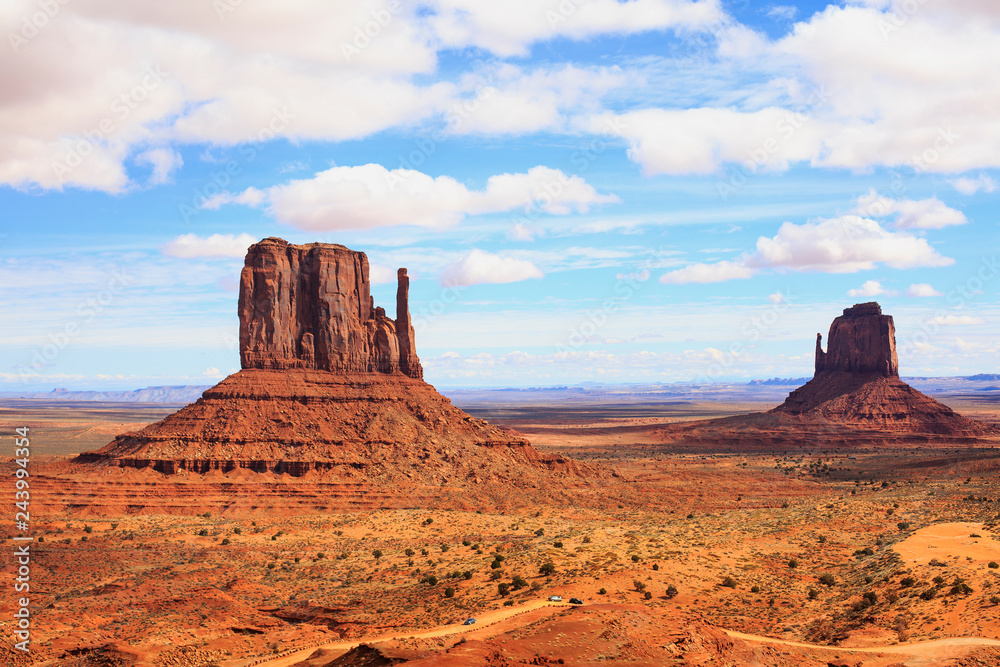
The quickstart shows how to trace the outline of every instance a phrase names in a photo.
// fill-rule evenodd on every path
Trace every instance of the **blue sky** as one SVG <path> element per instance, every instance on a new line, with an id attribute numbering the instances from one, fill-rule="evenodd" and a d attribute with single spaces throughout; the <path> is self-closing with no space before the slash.
<path id="1" fill-rule="evenodd" d="M 73 3 L 7 2 L 0 9 L 5 44 L 0 50 L 0 274 L 7 324 L 0 333 L 0 391 L 137 387 L 152 384 L 210 384 L 238 368 L 236 291 L 246 245 L 266 236 L 340 243 L 369 254 L 376 301 L 393 311 L 396 267 L 409 268 L 417 343 L 428 381 L 442 387 L 727 380 L 810 375 L 815 334 L 850 304 L 877 299 L 895 318 L 903 375 L 996 373 L 999 358 L 998 248 L 1000 9 L 989 0 L 760 3 L 708 0 L 519 0 L 515 2 L 346 0 L 133 2 L 95 0 Z"/>

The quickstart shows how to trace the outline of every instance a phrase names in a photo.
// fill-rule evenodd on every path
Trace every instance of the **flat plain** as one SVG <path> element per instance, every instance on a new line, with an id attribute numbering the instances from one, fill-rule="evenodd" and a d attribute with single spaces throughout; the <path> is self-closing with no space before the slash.
<path id="1" fill-rule="evenodd" d="M 424 497 L 392 500 L 391 489 L 359 488 L 353 501 L 334 481 L 312 472 L 298 478 L 250 471 L 168 476 L 146 470 L 106 470 L 103 479 L 79 480 L 73 489 L 55 484 L 66 458 L 161 417 L 177 406 L 20 401 L 2 406 L 0 430 L 31 426 L 38 490 L 33 497 L 33 654 L 30 662 L 6 648 L 9 664 L 109 665 L 398 664 L 706 664 L 823 665 L 841 659 L 852 665 L 987 665 L 1000 661 L 1000 451 L 990 446 L 894 446 L 845 449 L 814 441 L 780 450 L 741 452 L 737 442 L 723 451 L 672 450 L 655 436 L 661 424 L 769 409 L 776 402 L 770 394 L 718 393 L 706 396 L 590 396 L 568 401 L 550 396 L 459 396 L 454 402 L 470 413 L 524 433 L 542 453 L 559 453 L 613 473 L 595 486 L 560 473 L 520 496 L 449 483 Z M 988 421 L 1000 421 L 991 392 L 936 395 L 957 411 Z M 88 483 L 99 493 L 131 496 L 104 505 L 79 500 Z M 7 633 L 14 607 L 6 595 L 0 617 Z"/>

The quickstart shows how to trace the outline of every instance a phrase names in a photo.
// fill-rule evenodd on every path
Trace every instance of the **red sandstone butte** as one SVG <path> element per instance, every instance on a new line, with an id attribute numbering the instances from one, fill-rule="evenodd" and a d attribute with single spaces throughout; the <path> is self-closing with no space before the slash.
<path id="1" fill-rule="evenodd" d="M 964 417 L 947 406 L 911 387 L 900 379 L 893 318 L 883 314 L 878 303 L 870 302 L 847 308 L 831 324 L 826 352 L 822 348 L 822 334 L 817 335 L 814 378 L 791 393 L 783 404 L 766 413 L 758 413 L 668 427 L 661 432 L 665 440 L 677 443 L 707 445 L 729 442 L 738 449 L 810 444 L 817 445 L 862 445 L 897 442 L 919 443 L 948 441 L 973 443 L 984 437 L 995 435 L 995 429 L 987 424 Z"/>
<path id="2" fill-rule="evenodd" d="M 82 454 L 74 461 L 151 469 L 166 473 L 245 469 L 302 475 L 310 471 L 338 471 L 353 477 L 440 482 L 444 479 L 479 479 L 499 470 L 507 477 L 522 466 L 577 471 L 571 460 L 542 456 L 522 436 L 466 414 L 424 381 L 408 309 L 409 280 L 405 269 L 399 269 L 396 320 L 390 319 L 371 297 L 367 255 L 333 244 L 294 245 L 269 237 L 249 248 L 241 278 L 239 302 L 241 369 L 207 391 L 194 403 L 138 432 L 121 435 L 99 451 Z"/>

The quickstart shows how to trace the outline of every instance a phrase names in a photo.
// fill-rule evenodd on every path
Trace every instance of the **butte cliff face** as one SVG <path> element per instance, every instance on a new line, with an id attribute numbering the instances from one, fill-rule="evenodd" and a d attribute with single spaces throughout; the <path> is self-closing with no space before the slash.
<path id="1" fill-rule="evenodd" d="M 335 244 L 293 245 L 272 237 L 250 247 L 242 273 L 239 303 L 241 370 L 205 392 L 197 402 L 136 433 L 125 434 L 97 452 L 82 454 L 76 461 L 156 470 L 165 473 L 245 469 L 301 475 L 311 471 L 338 471 L 344 478 L 441 484 L 456 477 L 478 482 L 481 477 L 509 480 L 530 479 L 529 469 L 576 470 L 570 460 L 542 456 L 522 437 L 464 413 L 424 382 L 408 309 L 409 281 L 405 269 L 399 269 L 395 321 L 372 303 L 366 255 Z"/>
<path id="2" fill-rule="evenodd" d="M 670 441 L 703 444 L 733 443 L 736 448 L 815 445 L 865 445 L 894 442 L 970 442 L 995 434 L 992 426 L 965 417 L 908 385 L 900 379 L 893 318 L 883 314 L 879 304 L 872 302 L 849 307 L 831 323 L 825 352 L 822 347 L 822 334 L 817 334 L 814 378 L 791 393 L 783 404 L 766 413 L 758 413 L 702 422 L 696 422 L 664 429 L 663 436 Z"/>
<path id="3" fill-rule="evenodd" d="M 408 309 L 409 279 L 405 268 L 399 269 L 395 321 L 386 316 L 384 309 L 375 307 L 370 291 L 368 259 L 365 254 L 332 244 L 291 245 L 281 239 L 268 238 L 249 248 L 241 275 L 239 306 L 241 363 L 243 369 L 313 369 L 339 373 L 400 373 L 415 378 L 422 378 L 422 368 L 416 353 Z"/>
<path id="4" fill-rule="evenodd" d="M 821 419 L 833 424 L 880 430 L 896 434 L 931 434 L 939 436 L 978 436 L 987 432 L 990 427 L 959 415 L 950 408 L 918 391 L 900 380 L 893 318 L 883 314 L 879 304 L 872 302 L 848 307 L 831 324 L 826 352 L 821 349 L 822 335 L 817 335 L 814 378 L 791 393 L 783 404 L 771 412 Z"/>

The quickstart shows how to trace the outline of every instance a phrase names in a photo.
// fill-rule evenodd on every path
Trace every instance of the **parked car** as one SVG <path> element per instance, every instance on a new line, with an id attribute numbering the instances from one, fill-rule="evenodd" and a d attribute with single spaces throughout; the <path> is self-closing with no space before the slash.
<path id="1" fill-rule="evenodd" d="M 477 622 L 475 618 L 467 618 L 463 623 L 463 625 L 471 625 L 476 623 Z"/>
<path id="2" fill-rule="evenodd" d="M 580 605 L 584 604 L 583 601 L 577 598 L 573 597 L 574 598 L 570 598 L 569 603 L 572 604 L 576 605 Z"/>
<path id="3" fill-rule="evenodd" d="M 562 597 L 555 595 L 553 595 L 548 598 L 548 601 L 557 602 L 562 602 Z"/>

